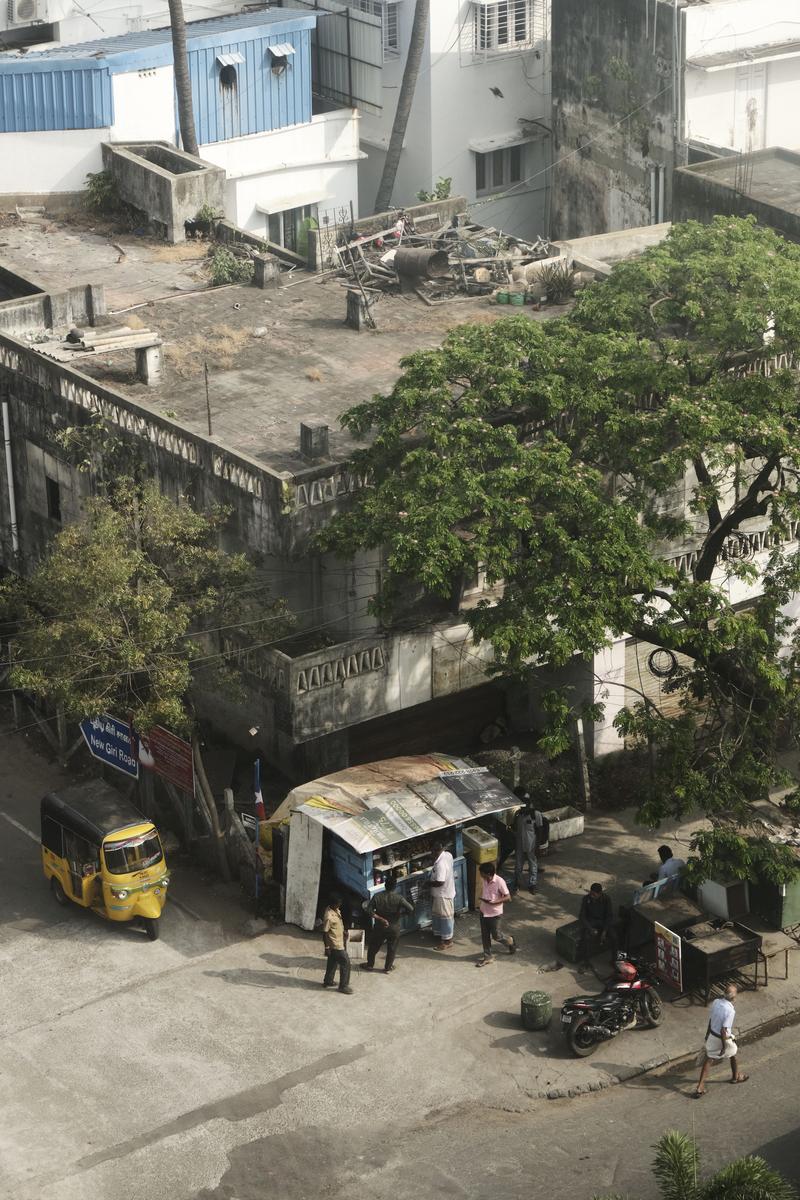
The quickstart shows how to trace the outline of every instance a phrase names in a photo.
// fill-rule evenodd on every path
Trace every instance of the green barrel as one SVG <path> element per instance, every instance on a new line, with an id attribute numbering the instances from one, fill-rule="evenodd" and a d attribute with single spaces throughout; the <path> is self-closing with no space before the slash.
<path id="1" fill-rule="evenodd" d="M 542 1030 L 548 1027 L 552 1016 L 552 1001 L 549 995 L 541 991 L 526 991 L 521 998 L 521 1017 L 524 1028 L 528 1030 Z"/>
<path id="2" fill-rule="evenodd" d="M 511 292 L 509 295 L 509 303 L 513 306 L 523 306 L 525 302 L 525 292 Z"/>

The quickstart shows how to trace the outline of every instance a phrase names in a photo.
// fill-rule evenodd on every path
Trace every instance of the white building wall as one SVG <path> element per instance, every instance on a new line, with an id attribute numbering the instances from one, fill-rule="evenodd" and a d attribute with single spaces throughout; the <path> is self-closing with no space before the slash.
<path id="1" fill-rule="evenodd" d="M 84 4 L 79 5 L 73 0 L 39 0 L 37 11 L 40 22 L 54 23 L 54 44 L 73 44 L 148 29 L 168 26 L 170 21 L 169 10 L 164 0 L 143 0 L 139 3 L 121 5 L 118 0 L 99 0 L 91 5 L 91 14 Z M 219 15 L 226 15 L 242 11 L 245 6 L 240 0 L 217 0 L 212 11 L 205 5 L 186 0 L 183 11 L 187 22 Z M 0 30 L 11 28 L 16 32 L 19 27 L 8 23 L 6 4 L 0 11 Z"/>
<path id="2" fill-rule="evenodd" d="M 795 115 L 800 96 L 800 57 L 770 58 L 746 62 L 748 51 L 771 44 L 800 39 L 800 10 L 796 0 L 722 0 L 716 3 L 688 7 L 685 11 L 685 128 L 686 138 L 737 151 L 756 150 L 775 145 L 794 148 L 800 141 Z M 691 59 L 736 52 L 744 65 L 711 70 L 691 66 Z"/>
<path id="3" fill-rule="evenodd" d="M 111 128 L 13 133 L 0 133 L 0 194 L 51 194 L 80 192 L 86 190 L 86 175 L 103 170 L 101 144 L 110 141 L 163 140 L 175 143 L 175 132 L 173 75 L 172 66 L 154 70 L 133 72 L 113 76 L 114 124 Z"/>
<path id="4" fill-rule="evenodd" d="M 5 133 L 0 134 L 0 194 L 42 194 L 73 193 L 85 190 L 87 174 L 103 170 L 100 145 L 109 135 L 109 129 L 88 130 Z"/>
<path id="5" fill-rule="evenodd" d="M 519 118 L 540 120 L 549 126 L 550 102 L 549 44 L 520 51 L 501 52 L 478 62 L 473 52 L 473 5 L 471 0 L 438 0 L 432 5 L 428 37 L 392 201 L 399 206 L 413 203 L 420 188 L 432 190 L 439 177 L 452 177 L 452 192 L 477 203 L 476 218 L 522 236 L 534 236 L 545 229 L 547 143 L 529 144 L 524 152 L 524 176 L 538 175 L 537 180 L 513 188 L 513 195 L 497 200 L 476 197 L 474 156 L 468 142 L 519 132 Z M 402 55 L 383 64 L 384 110 L 379 117 L 364 114 L 362 121 L 362 146 L 369 158 L 359 169 L 361 212 L 372 212 L 394 117 L 413 18 L 413 3 L 399 4 Z M 503 94 L 498 97 L 490 91 L 494 86 Z"/>
<path id="6" fill-rule="evenodd" d="M 106 140 L 118 142 L 144 140 L 166 141 L 175 144 L 176 138 L 176 121 L 174 91 L 174 76 L 172 65 L 150 69 L 112 75 L 112 90 L 114 109 L 114 123 Z"/>
<path id="7" fill-rule="evenodd" d="M 330 208 L 348 208 L 353 203 L 354 215 L 358 217 L 358 117 L 354 110 L 346 109 L 315 115 L 309 124 L 200 146 L 200 157 L 224 168 L 227 174 L 226 195 L 226 215 L 238 225 L 261 235 L 266 235 L 267 215 L 259 210 L 278 211 L 305 203 L 318 203 L 321 211 Z M 294 197 L 310 197 L 291 203 Z"/>
<path id="8" fill-rule="evenodd" d="M 414 6 L 406 0 L 398 4 L 398 35 L 400 55 L 384 62 L 382 83 L 383 109 L 380 115 L 362 113 L 360 132 L 362 149 L 367 156 L 359 168 L 359 207 L 363 216 L 375 212 L 375 201 L 382 173 L 398 99 L 412 26 Z M 392 203 L 398 206 L 412 204 L 419 189 L 431 187 L 431 93 L 432 71 L 431 37 L 429 31 L 423 51 L 422 60 L 393 195 Z M 431 9 L 439 8 L 442 14 L 450 14 L 453 25 L 459 0 L 438 0 Z"/>

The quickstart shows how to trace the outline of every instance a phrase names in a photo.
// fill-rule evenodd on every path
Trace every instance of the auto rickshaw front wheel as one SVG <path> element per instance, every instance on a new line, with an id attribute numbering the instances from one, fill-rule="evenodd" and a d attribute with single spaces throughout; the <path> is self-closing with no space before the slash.
<path id="1" fill-rule="evenodd" d="M 158 939 L 160 930 L 159 927 L 159 920 L 156 918 L 144 918 L 143 923 L 148 939 L 154 941 Z"/>
<path id="2" fill-rule="evenodd" d="M 51 876 L 51 891 L 58 904 L 64 907 L 69 903 L 68 898 L 59 879 L 55 876 Z"/>

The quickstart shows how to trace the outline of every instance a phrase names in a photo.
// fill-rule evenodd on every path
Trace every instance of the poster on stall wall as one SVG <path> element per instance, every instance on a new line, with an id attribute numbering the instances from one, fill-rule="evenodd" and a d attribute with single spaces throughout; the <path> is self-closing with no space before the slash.
<path id="1" fill-rule="evenodd" d="M 682 982 L 681 937 L 658 923 L 654 921 L 654 935 L 656 958 L 655 971 L 665 982 L 679 991 L 683 991 Z"/>
<path id="2" fill-rule="evenodd" d="M 472 813 L 476 818 L 519 803 L 516 797 L 498 780 L 490 776 L 486 767 L 478 767 L 443 772 L 440 778 Z"/>

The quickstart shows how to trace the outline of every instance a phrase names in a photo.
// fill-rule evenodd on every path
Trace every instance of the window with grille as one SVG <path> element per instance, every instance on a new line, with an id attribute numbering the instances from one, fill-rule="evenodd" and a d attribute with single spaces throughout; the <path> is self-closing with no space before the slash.
<path id="1" fill-rule="evenodd" d="M 495 3 L 489 4 L 474 0 L 474 52 L 481 54 L 505 52 L 523 48 L 532 44 L 533 36 L 532 5 L 534 0 L 499 0 Z"/>
<path id="2" fill-rule="evenodd" d="M 510 147 L 486 153 L 475 153 L 476 175 L 476 195 L 485 195 L 502 191 L 514 184 L 521 182 L 524 177 L 524 145 L 515 145 Z"/>
<path id="3" fill-rule="evenodd" d="M 399 0 L 357 0 L 350 5 L 381 19 L 382 29 L 383 56 L 385 60 L 399 55 L 399 25 L 398 16 Z"/>

